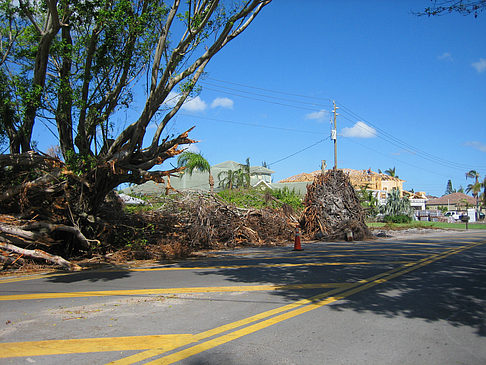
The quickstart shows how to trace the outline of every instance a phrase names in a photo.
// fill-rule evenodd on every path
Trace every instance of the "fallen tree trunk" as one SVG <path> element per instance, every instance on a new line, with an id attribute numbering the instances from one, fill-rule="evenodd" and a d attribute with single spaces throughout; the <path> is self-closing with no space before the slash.
<path id="1" fill-rule="evenodd" d="M 19 254 L 25 257 L 36 259 L 41 259 L 56 264 L 69 271 L 77 271 L 81 270 L 81 267 L 64 259 L 60 256 L 52 255 L 44 251 L 36 249 L 34 250 L 29 250 L 18 247 L 11 244 L 5 243 L 0 243 L 0 249 L 1 249 Z"/>

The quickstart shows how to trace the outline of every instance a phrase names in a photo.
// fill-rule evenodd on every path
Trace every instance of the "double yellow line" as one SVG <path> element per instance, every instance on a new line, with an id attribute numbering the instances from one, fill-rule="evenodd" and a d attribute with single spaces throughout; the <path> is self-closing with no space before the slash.
<path id="1" fill-rule="evenodd" d="M 354 283 L 317 284 L 244 286 L 240 291 L 318 288 L 333 288 L 333 289 L 307 299 L 303 299 L 290 304 L 196 334 L 155 335 L 145 336 L 56 340 L 7 343 L 0 344 L 0 358 L 26 356 L 36 356 L 73 353 L 140 350 L 146 350 L 134 355 L 112 362 L 112 364 L 131 364 L 166 354 L 163 358 L 153 360 L 150 364 L 170 364 L 187 358 L 244 336 L 250 334 L 342 299 L 423 267 L 436 261 L 486 243 L 486 242 L 471 242 L 466 245 L 451 249 L 447 251 L 429 256 L 413 263 L 407 263 L 399 267 Z M 234 291 L 236 287 L 184 288 L 194 292 L 223 291 Z M 122 291 L 111 291 L 109 292 L 87 292 L 71 293 L 76 296 L 107 295 L 120 295 Z M 175 289 L 148 289 L 150 290 L 179 291 L 183 288 Z M 49 293 L 61 296 L 70 293 Z"/>
<path id="2" fill-rule="evenodd" d="M 359 281 L 347 288 L 338 288 L 315 296 L 308 299 L 303 299 L 291 304 L 268 311 L 194 335 L 192 339 L 196 341 L 209 340 L 189 347 L 155 360 L 146 364 L 171 364 L 208 350 L 241 337 L 258 331 L 283 321 L 308 312 L 342 299 L 423 267 L 436 261 L 485 243 L 479 242 L 456 248 L 440 254 L 436 254 L 413 263 L 410 263 L 363 280 Z M 160 355 L 166 352 L 162 349 L 152 349 L 109 363 L 119 365 L 131 364 Z M 217 335 L 222 335 L 211 339 L 209 338 Z M 231 330 L 236 330 L 229 333 L 223 334 Z M 242 326 L 246 327 L 237 330 Z M 250 324 L 259 321 L 258 323 Z"/>

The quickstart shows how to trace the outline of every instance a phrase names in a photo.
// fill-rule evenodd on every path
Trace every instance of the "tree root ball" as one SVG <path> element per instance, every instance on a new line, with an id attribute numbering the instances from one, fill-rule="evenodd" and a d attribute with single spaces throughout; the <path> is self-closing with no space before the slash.
<path id="1" fill-rule="evenodd" d="M 300 223 L 305 239 L 330 240 L 362 240 L 371 237 L 371 233 L 368 228 L 365 222 L 365 214 L 360 204 L 359 200 L 347 174 L 340 170 L 328 170 L 325 174 L 321 174 L 317 176 L 312 184 L 308 185 L 307 192 L 304 201 L 305 208 L 300 220 Z"/>

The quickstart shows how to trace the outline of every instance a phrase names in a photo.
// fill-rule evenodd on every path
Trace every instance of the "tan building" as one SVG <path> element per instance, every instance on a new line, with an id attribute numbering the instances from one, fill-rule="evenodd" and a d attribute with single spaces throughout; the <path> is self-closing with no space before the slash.
<path id="1" fill-rule="evenodd" d="M 476 201 L 474 198 L 463 193 L 456 192 L 456 193 L 449 194 L 438 198 L 429 200 L 427 203 L 427 209 L 437 209 L 440 207 L 447 207 L 447 210 L 465 210 L 470 207 L 472 208 L 476 207 Z"/>
<path id="2" fill-rule="evenodd" d="M 397 177 L 393 177 L 383 173 L 379 173 L 375 172 L 370 169 L 366 170 L 357 170 L 345 168 L 341 170 L 348 174 L 351 183 L 356 190 L 360 190 L 362 188 L 373 191 L 381 204 L 385 203 L 388 193 L 394 189 L 398 189 L 401 195 L 409 198 L 412 206 L 414 209 L 425 210 L 426 196 L 425 192 L 419 192 L 413 193 L 403 190 L 403 183 L 406 181 Z M 320 175 L 321 169 L 310 173 L 302 173 L 279 181 L 279 183 L 313 182 L 315 176 Z"/>
<path id="3" fill-rule="evenodd" d="M 365 170 L 357 170 L 344 168 L 342 171 L 348 174 L 352 185 L 357 190 L 364 188 L 368 190 L 387 192 L 397 188 L 402 194 L 404 180 L 381 173 L 372 172 L 371 169 Z M 312 182 L 317 175 L 321 173 L 321 169 L 313 172 L 299 174 L 279 181 L 279 183 L 300 182 Z"/>

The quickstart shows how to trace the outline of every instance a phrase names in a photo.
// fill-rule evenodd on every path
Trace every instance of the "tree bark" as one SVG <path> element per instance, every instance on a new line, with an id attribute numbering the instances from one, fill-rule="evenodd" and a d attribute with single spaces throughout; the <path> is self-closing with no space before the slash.
<path id="1" fill-rule="evenodd" d="M 36 249 L 34 250 L 29 250 L 17 247 L 11 244 L 4 243 L 0 243 L 0 249 L 6 250 L 12 252 L 22 255 L 26 257 L 37 259 L 42 259 L 60 266 L 65 269 L 69 271 L 79 271 L 83 269 L 79 266 L 66 260 L 59 256 L 53 255 L 41 250 Z"/>

